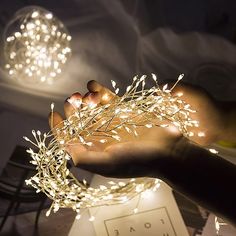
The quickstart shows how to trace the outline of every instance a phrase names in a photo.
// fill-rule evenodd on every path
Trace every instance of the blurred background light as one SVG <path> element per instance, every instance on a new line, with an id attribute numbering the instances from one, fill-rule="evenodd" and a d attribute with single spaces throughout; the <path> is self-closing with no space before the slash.
<path id="1" fill-rule="evenodd" d="M 63 23 L 50 12 L 41 7 L 33 6 L 32 6 L 19 9 L 6 26 L 4 34 L 4 47 L 5 67 L 11 77 L 23 82 L 38 82 L 52 84 L 55 79 L 62 73 L 62 69 L 66 63 L 71 54 L 71 49 L 70 45 L 71 37 L 68 32 Z"/>

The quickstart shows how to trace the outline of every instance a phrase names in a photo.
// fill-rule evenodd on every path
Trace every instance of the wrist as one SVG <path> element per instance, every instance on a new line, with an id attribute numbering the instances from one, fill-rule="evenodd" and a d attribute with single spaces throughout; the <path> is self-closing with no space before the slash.
<path id="1" fill-rule="evenodd" d="M 181 179 L 181 175 L 186 171 L 186 159 L 190 158 L 199 154 L 199 148 L 201 151 L 201 148 L 197 146 L 194 145 L 194 150 L 192 144 L 187 138 L 183 137 L 181 137 L 174 143 L 173 144 L 171 148 L 169 148 L 169 154 L 160 159 L 158 159 L 159 162 L 157 163 L 158 173 L 154 173 L 154 177 L 159 178 L 171 185 L 170 183 L 173 182 L 177 183 L 179 178 Z"/>
<path id="2" fill-rule="evenodd" d="M 235 209 L 236 205 L 235 201 L 236 195 L 236 190 L 232 186 L 234 185 L 236 178 L 236 171 L 235 165 L 214 154 L 210 153 L 209 151 L 198 146 L 190 142 L 180 142 L 177 146 L 172 159 L 174 160 L 166 171 L 166 172 L 163 176 L 163 180 L 171 187 L 194 201 L 209 210 L 232 223 L 236 224 L 236 214 Z"/>

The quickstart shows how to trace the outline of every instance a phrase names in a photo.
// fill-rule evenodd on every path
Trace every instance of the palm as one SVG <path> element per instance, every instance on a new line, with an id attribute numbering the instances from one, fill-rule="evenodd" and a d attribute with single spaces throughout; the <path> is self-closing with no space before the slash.
<path id="1" fill-rule="evenodd" d="M 186 86 L 181 85 L 175 89 L 174 93 L 183 93 L 182 99 L 186 102 L 191 105 L 191 107 L 197 111 L 191 115 L 193 119 L 199 121 L 199 127 L 193 128 L 191 129 L 195 134 L 194 136 L 189 138 L 191 140 L 203 146 L 208 145 L 214 142 L 218 141 L 222 131 L 222 127 L 224 126 L 222 116 L 214 101 L 205 91 L 190 86 Z"/>

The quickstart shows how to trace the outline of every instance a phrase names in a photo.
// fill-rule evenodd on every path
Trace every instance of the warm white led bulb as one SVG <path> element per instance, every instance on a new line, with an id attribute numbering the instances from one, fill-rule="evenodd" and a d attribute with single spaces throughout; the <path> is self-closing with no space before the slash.
<path id="1" fill-rule="evenodd" d="M 58 19 L 50 12 L 40 7 L 33 6 L 24 8 L 18 11 L 13 18 L 8 24 L 5 29 L 4 36 L 4 43 L 5 67 L 11 77 L 24 82 L 46 82 L 50 84 L 60 75 L 64 66 L 71 54 L 71 50 L 70 45 L 71 37 L 62 22 Z"/>

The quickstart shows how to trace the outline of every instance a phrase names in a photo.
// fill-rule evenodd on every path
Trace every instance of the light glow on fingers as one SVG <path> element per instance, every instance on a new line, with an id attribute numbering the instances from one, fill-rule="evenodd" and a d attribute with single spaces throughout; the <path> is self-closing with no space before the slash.
<path id="1" fill-rule="evenodd" d="M 198 136 L 201 137 L 205 137 L 206 136 L 204 132 L 200 131 L 199 133 L 198 131 Z"/>
<path id="2" fill-rule="evenodd" d="M 97 104 L 93 102 L 89 102 L 88 104 L 87 102 L 87 106 L 91 109 L 94 109 L 97 105 Z"/>
<path id="3" fill-rule="evenodd" d="M 176 94 L 178 97 L 182 97 L 183 96 L 183 92 L 179 92 Z"/>
<path id="4" fill-rule="evenodd" d="M 66 100 L 72 105 L 72 106 L 76 108 L 80 108 L 80 107 L 82 103 L 82 97 L 81 99 L 79 98 L 74 98 L 72 97 Z"/>
<path id="5" fill-rule="evenodd" d="M 102 100 L 105 102 L 109 101 L 109 96 L 106 92 L 102 97 Z"/>
<path id="6" fill-rule="evenodd" d="M 181 133 L 177 127 L 173 125 L 168 125 L 166 129 L 170 132 L 174 134 L 181 134 Z"/>

